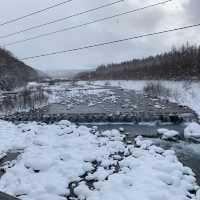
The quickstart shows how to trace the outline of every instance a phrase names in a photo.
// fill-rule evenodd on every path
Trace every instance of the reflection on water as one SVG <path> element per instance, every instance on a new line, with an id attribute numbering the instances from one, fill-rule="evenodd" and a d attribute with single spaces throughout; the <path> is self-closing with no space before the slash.
<path id="1" fill-rule="evenodd" d="M 0 97 L 0 115 L 7 115 L 12 114 L 16 112 L 23 111 L 29 111 L 38 107 L 46 105 L 48 101 L 48 97 L 42 88 L 38 88 L 34 90 L 29 89 L 25 89 L 19 92 L 15 92 L 3 93 Z"/>

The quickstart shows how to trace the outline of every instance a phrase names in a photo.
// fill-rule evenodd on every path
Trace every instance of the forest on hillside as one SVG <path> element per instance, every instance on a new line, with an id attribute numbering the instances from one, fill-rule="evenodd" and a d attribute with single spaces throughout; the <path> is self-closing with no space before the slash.
<path id="1" fill-rule="evenodd" d="M 106 65 L 102 65 L 98 67 L 95 71 L 88 72 L 84 72 L 80 74 L 75 78 L 85 80 L 91 79 L 92 80 L 138 80 L 155 79 L 160 80 L 158 79 L 175 80 L 200 80 L 200 46 L 189 45 L 187 42 L 187 44 L 182 46 L 183 47 L 177 48 L 173 47 L 169 52 L 164 53 L 154 56 L 150 56 L 146 58 L 140 59 L 133 59 L 129 61 L 118 63 L 114 63 Z"/>
<path id="2" fill-rule="evenodd" d="M 10 52 L 2 48 L 0 48 L 0 90 L 10 90 L 16 87 L 19 87 L 24 85 L 28 82 L 30 81 L 34 81 L 39 79 L 39 75 L 38 72 L 29 66 L 20 61 Z"/>

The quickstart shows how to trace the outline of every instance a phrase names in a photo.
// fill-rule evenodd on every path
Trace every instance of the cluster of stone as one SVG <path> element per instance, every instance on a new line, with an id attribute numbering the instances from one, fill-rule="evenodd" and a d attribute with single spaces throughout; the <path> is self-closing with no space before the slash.
<path id="1" fill-rule="evenodd" d="M 72 122 L 78 123 L 95 122 L 132 122 L 136 123 L 143 122 L 154 122 L 152 121 L 167 122 L 176 123 L 189 122 L 196 121 L 196 117 L 194 113 L 169 113 L 163 112 L 159 113 L 149 112 L 137 112 L 123 113 L 119 112 L 113 113 L 88 113 L 72 114 L 74 113 L 68 114 L 70 113 L 62 114 L 51 114 L 51 115 L 38 112 L 32 112 L 34 113 L 29 112 L 31 113 L 17 113 L 13 115 L 4 117 L 3 119 L 5 120 L 14 122 L 19 121 L 38 121 L 42 122 L 51 123 L 56 122 L 62 120 L 68 120 Z"/>

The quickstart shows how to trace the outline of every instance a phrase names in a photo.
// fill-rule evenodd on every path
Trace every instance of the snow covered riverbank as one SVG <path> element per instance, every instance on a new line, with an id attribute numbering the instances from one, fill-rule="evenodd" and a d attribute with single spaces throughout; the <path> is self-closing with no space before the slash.
<path id="1" fill-rule="evenodd" d="M 66 92 L 66 95 L 71 96 L 77 95 L 77 93 L 80 97 L 80 92 L 77 91 L 80 89 L 85 89 L 84 94 L 86 95 L 90 95 L 94 93 L 94 91 L 100 91 L 98 90 L 94 90 L 100 87 L 111 86 L 121 88 L 127 90 L 133 90 L 140 93 L 143 93 L 144 88 L 147 84 L 152 83 L 157 83 L 161 84 L 164 88 L 168 89 L 170 94 L 167 94 L 163 96 L 161 96 L 162 98 L 170 100 L 172 102 L 178 103 L 180 105 L 187 106 L 193 110 L 200 116 L 200 96 L 199 92 L 200 88 L 200 82 L 196 81 L 197 82 L 181 81 L 151 81 L 147 80 L 141 81 L 132 80 L 134 81 L 118 80 L 111 80 L 107 81 L 80 81 L 76 82 L 76 85 L 73 89 L 69 82 L 67 83 L 58 85 L 48 88 L 53 91 L 54 94 L 56 90 L 57 91 L 60 91 L 65 90 L 70 88 L 71 92 Z M 50 96 L 51 102 L 55 102 L 55 99 L 63 95 L 56 95 L 58 94 Z M 92 89 L 93 92 L 90 92 L 89 88 Z"/>
<path id="2" fill-rule="evenodd" d="M 200 116 L 200 92 L 199 94 L 200 88 L 200 82 L 196 81 L 197 82 L 181 81 L 147 81 L 149 80 L 143 81 L 130 81 L 121 80 L 117 81 L 95 81 L 94 84 L 96 85 L 100 85 L 102 86 L 108 84 L 112 86 L 119 87 L 120 87 L 127 90 L 134 90 L 138 92 L 143 92 L 144 87 L 149 83 L 158 83 L 162 85 L 165 88 L 169 89 L 170 93 L 170 96 L 166 96 L 163 98 L 166 98 L 171 101 L 179 104 L 185 106 L 187 106 L 193 110 Z M 79 84 L 83 84 L 85 82 L 83 82 Z"/>
<path id="3" fill-rule="evenodd" d="M 151 141 L 138 136 L 133 145 L 128 145 L 123 142 L 124 136 L 117 130 L 99 132 L 96 128 L 88 128 L 84 126 L 77 126 L 67 121 L 62 121 L 56 124 L 49 125 L 32 123 L 15 125 L 4 121 L 0 121 L 0 151 L 1 155 L 9 151 L 23 151 L 11 168 L 5 165 L 6 172 L 0 181 L 0 190 L 18 197 L 23 200 L 66 200 L 66 197 L 74 197 L 75 199 L 98 200 L 108 200 L 112 199 L 119 200 L 132 200 L 133 198 L 143 200 L 157 200 L 162 198 L 164 200 L 181 200 L 186 199 L 200 200 L 199 196 L 195 194 L 199 188 L 196 183 L 194 175 L 191 169 L 182 165 L 178 160 L 174 152 L 170 150 L 164 150 L 155 146 Z"/>

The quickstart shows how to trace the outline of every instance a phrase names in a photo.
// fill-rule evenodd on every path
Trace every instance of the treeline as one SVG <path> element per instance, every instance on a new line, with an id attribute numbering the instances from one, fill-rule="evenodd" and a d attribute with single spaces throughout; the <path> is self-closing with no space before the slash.
<path id="1" fill-rule="evenodd" d="M 134 59 L 126 62 L 116 63 L 106 65 L 102 65 L 98 67 L 95 71 L 87 72 L 79 74 L 76 78 L 78 79 L 85 80 L 132 80 L 137 79 L 135 80 L 155 79 L 160 80 L 158 79 L 181 80 L 200 80 L 200 46 L 195 46 L 187 44 L 180 47 L 182 48 L 177 48 L 173 47 L 170 52 L 160 54 L 155 56 L 151 56 L 143 59 Z"/>
<path id="2" fill-rule="evenodd" d="M 19 87 L 24 85 L 28 82 L 30 81 L 34 81 L 39 79 L 39 75 L 34 69 L 20 61 L 16 58 L 8 51 L 2 48 L 0 48 L 0 90 L 10 90 L 16 87 Z"/>

